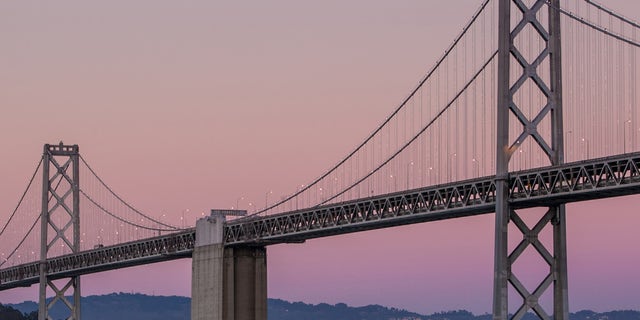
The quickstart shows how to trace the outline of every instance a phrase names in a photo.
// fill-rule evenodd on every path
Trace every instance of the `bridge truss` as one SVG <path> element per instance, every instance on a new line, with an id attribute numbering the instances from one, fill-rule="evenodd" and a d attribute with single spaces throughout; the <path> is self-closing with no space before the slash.
<path id="1" fill-rule="evenodd" d="M 280 243 L 299 242 L 314 238 L 416 223 L 491 213 L 495 209 L 496 195 L 495 175 L 459 182 L 411 190 L 363 199 L 301 210 L 265 217 L 254 217 L 227 222 L 224 229 L 224 240 L 226 246 L 261 246 Z M 640 152 L 612 157 L 578 162 L 511 173 L 508 179 L 509 201 L 513 209 L 519 209 L 635 194 L 640 193 Z M 115 245 L 47 259 L 45 264 L 48 277 L 55 279 L 157 262 L 190 257 L 195 243 L 195 229 L 186 231 Z M 0 270 L 0 290 L 35 284 L 39 281 L 39 261 Z"/>

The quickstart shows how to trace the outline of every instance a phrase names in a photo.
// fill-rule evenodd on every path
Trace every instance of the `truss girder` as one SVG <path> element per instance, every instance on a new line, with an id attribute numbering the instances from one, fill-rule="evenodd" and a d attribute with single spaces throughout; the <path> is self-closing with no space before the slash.
<path id="1" fill-rule="evenodd" d="M 493 212 L 496 199 L 495 177 L 487 177 L 468 181 L 413 190 L 302 210 L 276 215 L 231 221 L 225 228 L 225 243 L 230 244 L 299 241 L 312 238 L 330 235 L 426 221 Z M 640 153 L 627 156 L 612 157 L 511 173 L 508 179 L 509 191 L 509 201 L 512 208 L 520 208 L 544 206 L 584 200 L 630 194 L 640 192 Z"/>
<path id="2" fill-rule="evenodd" d="M 494 212 L 495 177 L 486 177 L 457 183 L 424 188 L 321 207 L 247 220 L 228 221 L 224 228 L 226 245 L 255 244 L 265 245 L 309 239 L 319 237 L 428 221 L 460 217 Z M 640 153 L 636 153 L 512 173 L 508 179 L 510 204 L 516 209 L 533 207 L 640 193 Z M 195 230 L 166 235 L 47 259 L 45 266 L 50 279 L 54 279 L 182 258 L 190 257 L 195 243 Z M 39 261 L 0 270 L 0 290 L 38 283 Z M 516 219 L 512 220 L 519 229 L 527 231 Z M 541 228 L 534 225 L 533 230 Z M 548 260 L 548 253 L 543 254 Z"/>
<path id="3" fill-rule="evenodd" d="M 143 240 L 90 250 L 48 259 L 45 266 L 49 279 L 57 279 L 113 269 L 181 258 L 190 257 L 195 244 L 195 230 L 156 237 Z M 40 262 L 34 262 L 0 270 L 0 291 L 20 286 L 26 286 L 37 283 L 40 270 Z"/>

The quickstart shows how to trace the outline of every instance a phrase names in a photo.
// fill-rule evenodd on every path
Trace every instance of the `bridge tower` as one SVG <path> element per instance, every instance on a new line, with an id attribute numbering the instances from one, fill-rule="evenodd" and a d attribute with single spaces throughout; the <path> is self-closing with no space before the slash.
<path id="1" fill-rule="evenodd" d="M 50 254 L 78 253 L 80 249 L 79 191 L 79 149 L 77 145 L 64 145 L 61 141 L 59 145 L 45 144 L 43 158 L 43 177 L 41 227 L 41 239 L 39 293 L 39 308 L 38 314 L 39 320 L 50 320 L 49 311 L 57 302 L 63 302 L 69 309 L 70 313 L 68 320 L 80 320 L 80 276 L 74 276 L 65 281 L 63 285 L 56 284 L 48 275 L 49 270 L 46 261 Z M 55 295 L 48 304 L 46 300 L 47 289 L 52 290 Z M 70 301 L 67 297 L 72 289 L 74 298 Z"/>
<path id="2" fill-rule="evenodd" d="M 568 320 L 568 304 L 565 211 L 564 205 L 552 206 L 533 228 L 528 227 L 508 201 L 509 162 L 513 154 L 522 144 L 525 139 L 533 139 L 538 147 L 545 153 L 552 166 L 564 163 L 562 104 L 561 42 L 559 0 L 499 0 L 498 29 L 499 52 L 498 68 L 497 155 L 496 180 L 497 194 L 495 224 L 495 238 L 493 318 L 503 320 L 508 318 L 508 290 L 510 284 L 522 298 L 522 306 L 513 314 L 513 319 L 519 319 L 532 309 L 541 319 Z M 549 266 L 549 272 L 543 281 L 535 288 L 526 288 L 512 271 L 513 264 L 529 245 L 533 247 Z M 531 80 L 546 98 L 546 105 L 528 119 L 514 100 L 515 95 L 527 80 Z M 515 39 L 524 34 L 526 28 L 544 42 L 543 50 L 529 61 L 524 53 L 525 48 L 518 47 Z M 512 252 L 508 252 L 508 225 L 511 221 L 523 235 L 521 242 Z M 553 248 L 550 252 L 538 238 L 542 229 L 551 223 L 553 231 Z M 553 314 L 548 314 L 539 303 L 540 297 L 549 290 L 553 290 Z M 515 117 L 522 126 L 522 132 L 516 137 L 509 137 L 509 117 Z M 551 129 L 550 137 L 545 137 L 539 129 L 542 121 L 550 121 Z M 547 20 L 544 14 L 543 9 L 548 9 Z M 518 69 L 516 79 L 510 78 Z M 543 71 L 550 75 L 544 80 Z"/>

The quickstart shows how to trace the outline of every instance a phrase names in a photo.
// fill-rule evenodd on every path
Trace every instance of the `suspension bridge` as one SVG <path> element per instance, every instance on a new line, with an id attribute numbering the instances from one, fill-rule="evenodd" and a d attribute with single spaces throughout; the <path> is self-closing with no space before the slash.
<path id="1" fill-rule="evenodd" d="M 281 243 L 300 243 L 309 239 L 431 221 L 495 213 L 495 250 L 493 302 L 493 319 L 521 318 L 530 311 L 542 319 L 568 319 L 568 293 L 566 259 L 566 203 L 640 193 L 640 120 L 637 86 L 640 24 L 591 0 L 486 0 L 481 5 L 449 47 L 410 94 L 384 120 L 347 155 L 313 181 L 295 188 L 294 192 L 248 215 L 237 208 L 213 210 L 211 215 L 199 220 L 195 227 L 173 226 L 160 216 L 142 212 L 111 189 L 83 157 L 78 146 L 61 143 L 44 146 L 43 155 L 16 206 L 0 229 L 0 291 L 39 284 L 39 318 L 49 319 L 48 310 L 58 302 L 68 306 L 70 319 L 80 319 L 80 275 L 183 258 L 193 258 L 192 319 L 266 319 L 266 246 Z M 535 251 L 545 263 L 546 276 L 534 287 L 525 286 L 512 267 L 527 250 Z M 535 225 L 525 223 L 523 208 L 546 208 Z M 515 247 L 509 249 L 508 238 L 515 231 L 521 239 Z M 551 232 L 553 240 L 551 246 L 540 240 L 542 232 Z M 551 294 L 552 305 L 544 305 L 540 298 Z M 520 308 L 509 310 L 509 301 L 520 301 Z M 47 302 L 49 291 L 55 295 Z"/>

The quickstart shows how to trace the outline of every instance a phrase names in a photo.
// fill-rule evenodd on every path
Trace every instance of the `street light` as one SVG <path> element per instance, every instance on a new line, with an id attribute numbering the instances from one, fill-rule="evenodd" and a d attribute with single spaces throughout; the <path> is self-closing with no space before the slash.
<path id="1" fill-rule="evenodd" d="M 406 188 L 408 191 L 409 187 L 410 170 L 410 166 L 414 166 L 414 162 L 412 160 L 411 162 L 407 164 L 407 169 L 406 173 L 407 177 L 406 182 Z"/>
<path id="2" fill-rule="evenodd" d="M 429 178 L 427 182 L 429 185 L 433 184 L 433 167 L 429 167 L 429 169 L 424 174 L 427 176 L 429 176 Z"/>
<path id="3" fill-rule="evenodd" d="M 474 159 L 473 157 L 472 162 L 477 168 L 476 176 L 474 177 L 479 177 L 480 175 L 479 170 L 480 172 L 479 162 L 475 157 Z"/>
<path id="4" fill-rule="evenodd" d="M 626 143 L 627 141 L 626 136 L 627 124 L 631 124 L 631 120 L 629 119 L 624 122 L 623 131 L 623 153 L 626 153 Z"/>
<path id="5" fill-rule="evenodd" d="M 296 210 L 300 209 L 299 208 L 299 200 L 298 196 L 302 197 L 303 203 L 304 206 L 304 195 L 301 193 L 300 193 L 304 188 L 305 185 L 303 183 L 300 187 L 300 189 L 296 188 L 296 206 Z"/>
<path id="6" fill-rule="evenodd" d="M 185 213 L 189 212 L 190 209 L 186 208 L 188 209 L 186 209 L 182 211 L 181 220 L 181 226 L 184 230 L 185 226 Z"/>
<path id="7" fill-rule="evenodd" d="M 453 172 L 453 166 L 452 161 L 457 155 L 457 153 L 453 153 L 453 154 L 449 156 L 449 167 L 448 165 L 449 171 L 449 182 L 452 182 L 453 176 L 452 178 Z"/>
<path id="8" fill-rule="evenodd" d="M 268 198 L 269 194 L 272 194 L 272 191 L 268 191 L 265 195 L 265 211 L 268 207 Z"/>
<path id="9" fill-rule="evenodd" d="M 239 209 L 239 202 L 240 200 L 244 200 L 244 197 L 243 196 L 239 198 L 237 198 L 236 203 L 236 207 L 233 209 Z"/>
<path id="10" fill-rule="evenodd" d="M 390 177 L 393 182 L 393 192 L 397 192 L 398 190 L 398 176 L 395 176 L 391 174 Z M 391 189 L 391 184 L 390 187 Z"/>
<path id="11" fill-rule="evenodd" d="M 584 138 L 580 138 L 582 139 L 580 140 L 586 144 L 586 159 L 589 159 L 590 158 L 589 151 L 589 140 Z"/>
<path id="12" fill-rule="evenodd" d="M 567 150 L 568 147 L 572 145 L 571 141 L 569 138 L 569 134 L 573 134 L 573 131 L 571 130 L 565 132 L 564 143 L 565 149 L 567 152 L 568 153 L 564 156 L 568 158 L 568 160 L 573 160 L 572 155 L 571 149 Z"/>

